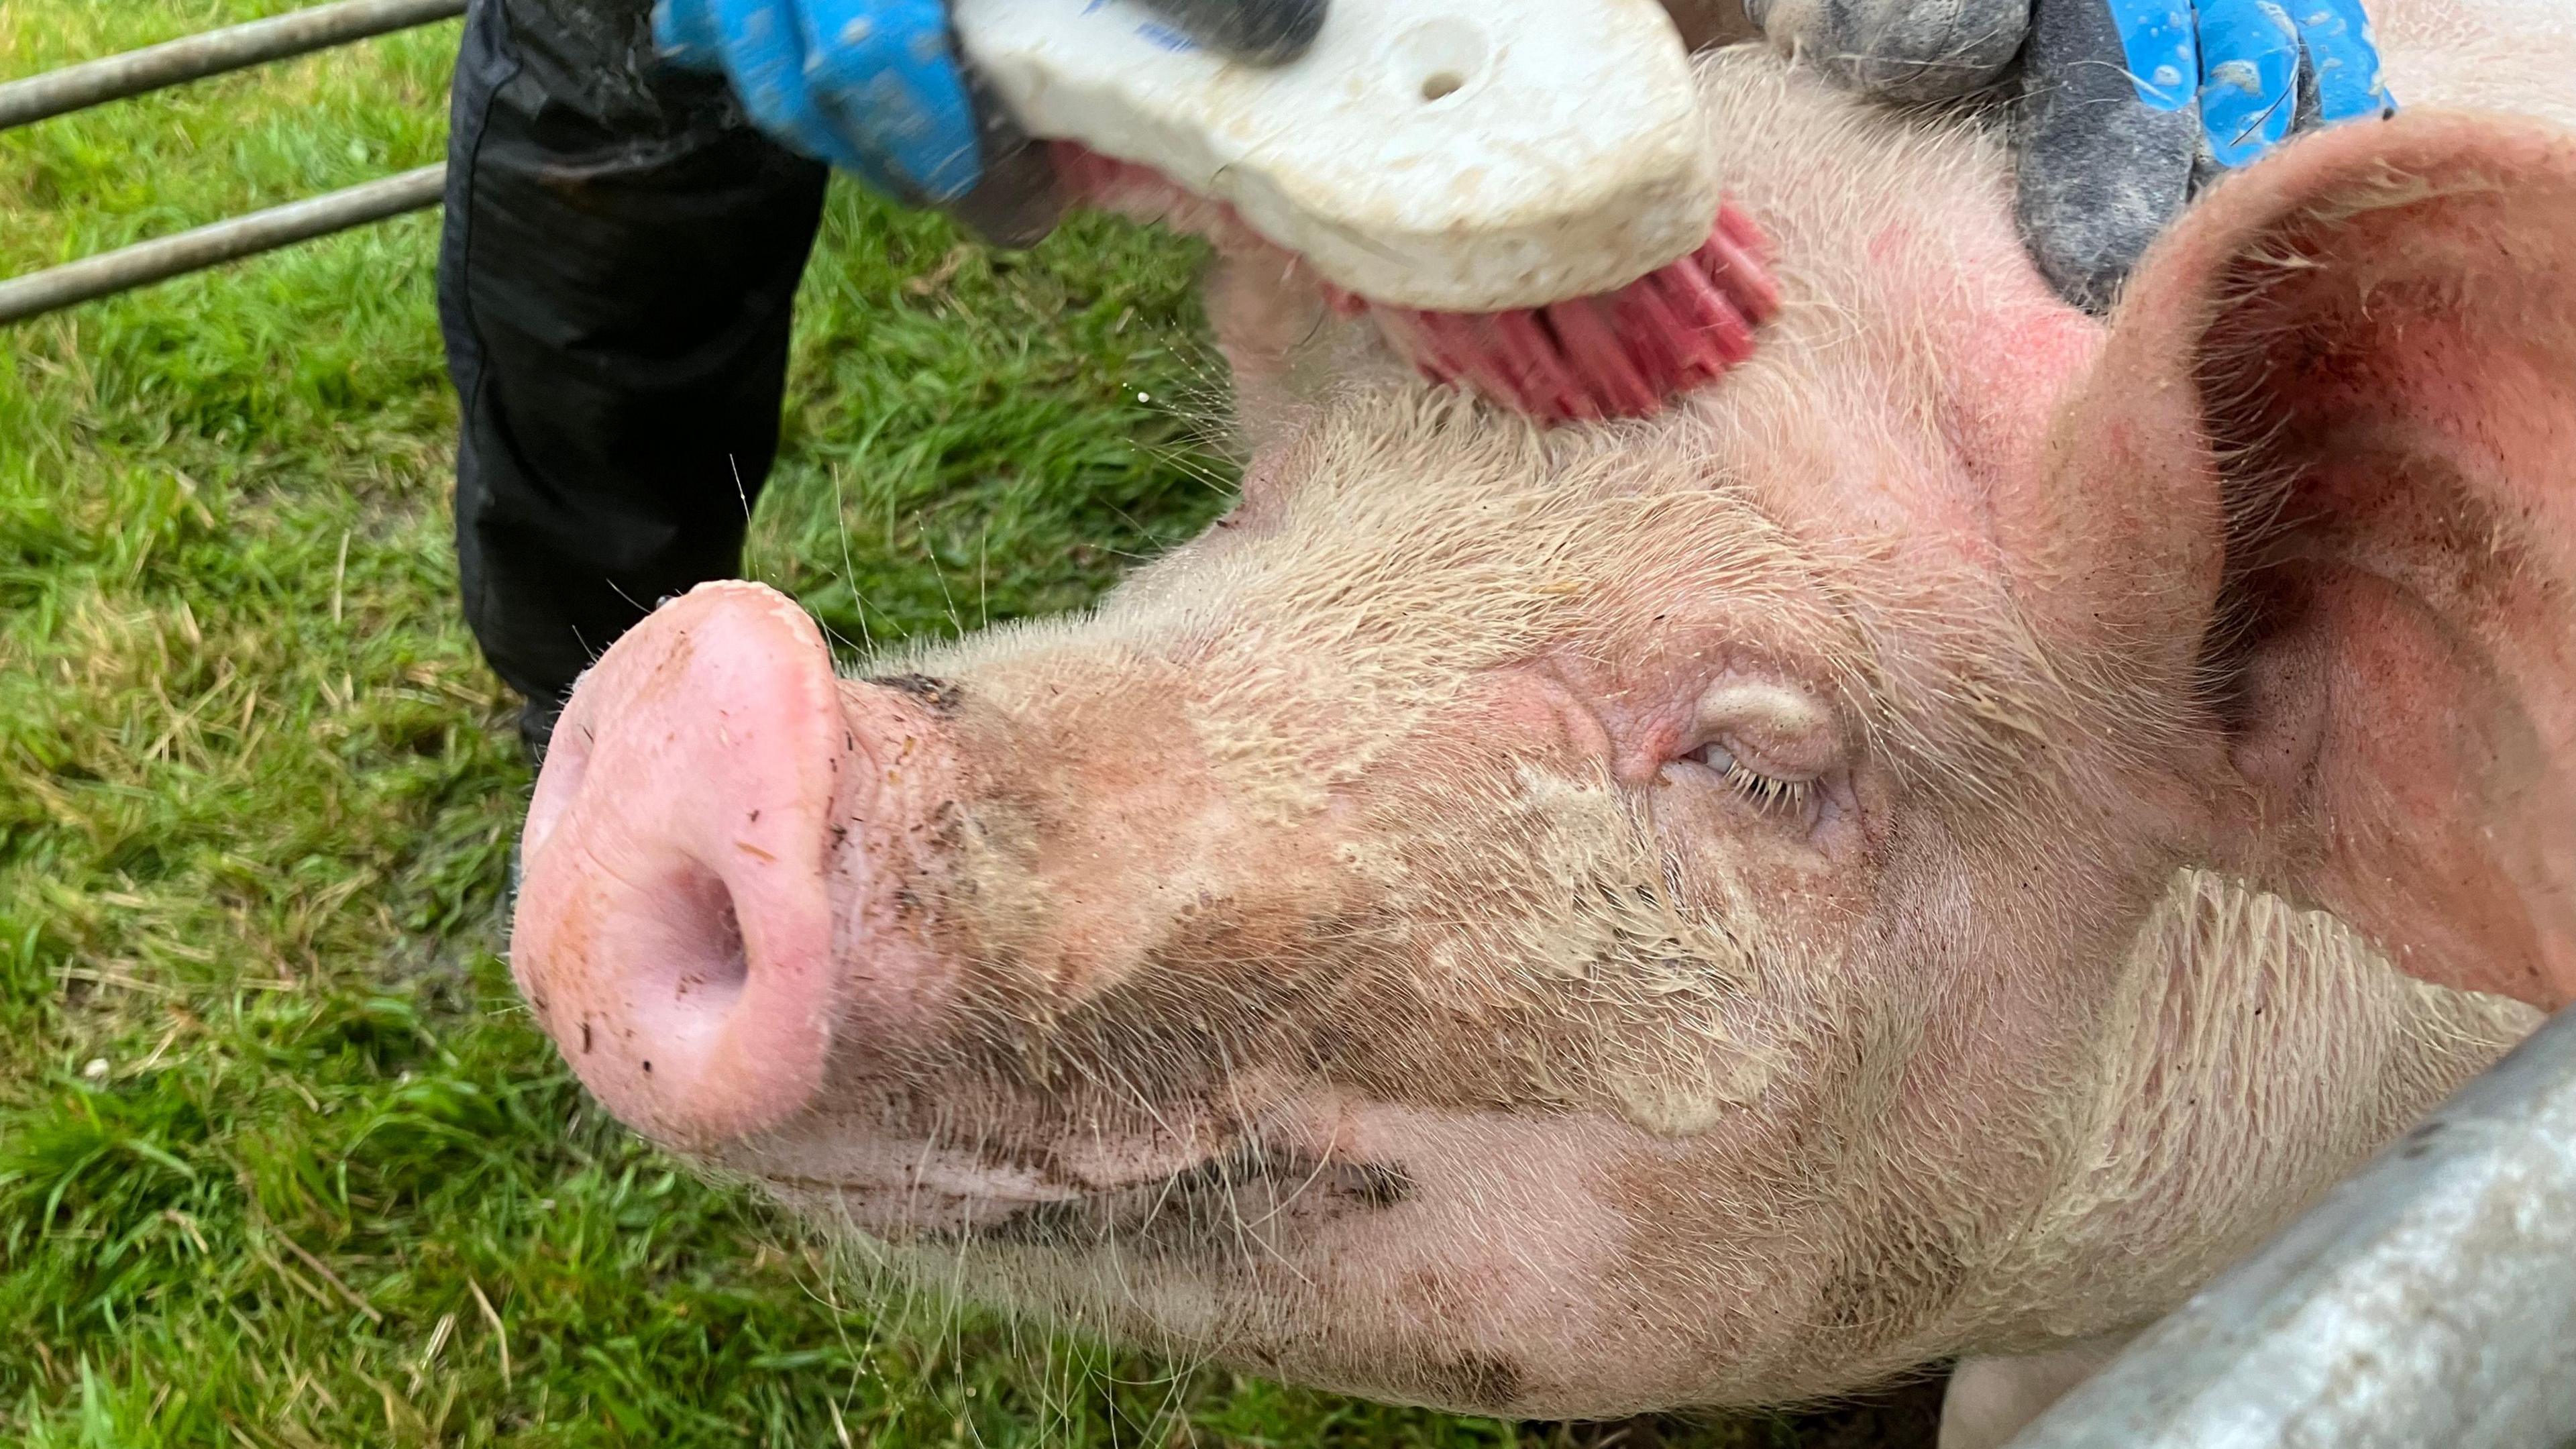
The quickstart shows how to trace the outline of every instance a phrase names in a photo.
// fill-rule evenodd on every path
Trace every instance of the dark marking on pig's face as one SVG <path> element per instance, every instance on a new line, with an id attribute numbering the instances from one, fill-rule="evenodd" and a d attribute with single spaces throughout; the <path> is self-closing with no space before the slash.
<path id="1" fill-rule="evenodd" d="M 898 691 L 918 701 L 936 718 L 954 717 L 963 699 L 963 690 L 956 682 L 931 677 L 920 673 L 903 673 L 872 678 L 869 683 Z"/>
<path id="2" fill-rule="evenodd" d="M 1288 1234 L 1300 1225 L 1335 1216 L 1385 1210 L 1404 1202 L 1414 1188 L 1401 1165 L 1323 1160 L 1301 1149 L 1280 1149 L 1248 1141 L 1159 1180 L 1066 1200 L 1035 1203 L 954 1236 L 968 1244 L 1081 1251 L 1113 1251 L 1194 1261 L 1240 1253 L 1250 1235 Z"/>

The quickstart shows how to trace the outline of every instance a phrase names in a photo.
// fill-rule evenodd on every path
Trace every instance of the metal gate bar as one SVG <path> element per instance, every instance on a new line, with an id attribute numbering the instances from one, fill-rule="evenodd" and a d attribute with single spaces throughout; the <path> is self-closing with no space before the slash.
<path id="1" fill-rule="evenodd" d="M 2143 1335 L 2129 1350 L 2013 1441 L 2012 1449 L 2537 1449 L 2576 1444 L 2576 1008 L 2569 1008 L 2260 1250 Z"/>
<path id="2" fill-rule="evenodd" d="M 334 2 L 0 84 L 0 131 L 171 85 L 453 17 L 464 12 L 467 0 L 338 0 Z M 442 199 L 445 166 L 434 165 L 0 281 L 0 326 L 111 294 L 436 204 Z"/>
<path id="3" fill-rule="evenodd" d="M 339 0 L 331 3 L 221 29 L 15 81 L 0 83 L 0 131 L 106 102 L 189 81 L 460 15 L 466 0 Z"/>
<path id="4" fill-rule="evenodd" d="M 245 215 L 0 282 L 0 326 L 131 288 L 437 204 L 442 195 L 446 165 L 434 164 L 364 184 Z"/>

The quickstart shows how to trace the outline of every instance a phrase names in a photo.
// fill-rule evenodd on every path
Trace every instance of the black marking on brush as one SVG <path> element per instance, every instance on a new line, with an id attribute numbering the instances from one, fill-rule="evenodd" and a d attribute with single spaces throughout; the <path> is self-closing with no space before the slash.
<path id="1" fill-rule="evenodd" d="M 943 719 L 953 717 L 964 700 L 962 686 L 954 682 L 914 673 L 876 677 L 865 682 L 901 692 L 916 699 L 934 716 Z"/>

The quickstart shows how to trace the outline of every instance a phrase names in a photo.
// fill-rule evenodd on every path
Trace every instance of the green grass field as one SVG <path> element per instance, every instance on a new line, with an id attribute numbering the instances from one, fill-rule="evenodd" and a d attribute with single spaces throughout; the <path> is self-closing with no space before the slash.
<path id="1" fill-rule="evenodd" d="M 1394 1411 L 1203 1369 L 1183 1373 L 971 1316 L 878 1313 L 760 1205 L 704 1186 L 591 1109 L 517 1004 L 498 950 L 505 865 L 529 782 L 503 697 L 454 613 L 446 506 L 452 409 L 434 327 L 428 214 L 0 331 L 0 1440 L 31 1445 L 678 1444 L 1490 1444 L 1603 1435 Z M 747 571 L 798 594 L 848 640 L 881 640 L 1080 604 L 1132 557 L 1193 531 L 1223 505 L 1228 466 L 1191 443 L 1220 378 L 1196 329 L 1188 247 L 1095 220 L 1010 259 L 963 247 L 946 226 L 837 190 L 803 298 L 782 464 L 757 520 Z M 453 24 L 0 135 L 0 276 L 439 158 Z M 285 8 L 290 0 L 0 0 L 0 80 Z M 1881 1443 L 1871 1414 L 1663 1430 L 1707 1444 Z"/>

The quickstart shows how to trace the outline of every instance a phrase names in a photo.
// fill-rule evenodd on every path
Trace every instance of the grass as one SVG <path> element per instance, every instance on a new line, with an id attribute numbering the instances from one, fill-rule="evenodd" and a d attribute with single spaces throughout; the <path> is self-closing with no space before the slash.
<path id="1" fill-rule="evenodd" d="M 519 1007 L 497 951 L 506 860 L 528 784 L 504 698 L 456 617 L 446 506 L 452 414 L 432 312 L 433 216 L 413 217 L 0 332 L 0 1439 L 29 1445 L 1360 1444 L 1478 1445 L 1568 1438 L 1571 1431 L 1385 1409 L 1210 1370 L 1176 1371 L 969 1316 L 913 1320 L 850 1299 L 799 1233 L 751 1200 L 702 1185 L 591 1109 Z M 947 227 L 837 188 L 802 302 L 783 460 L 755 525 L 748 570 L 799 595 L 847 639 L 878 640 L 1080 604 L 1132 556 L 1193 531 L 1224 504 L 1223 463 L 1196 451 L 1185 407 L 1212 387 L 1185 246 L 1094 220 L 1017 259 L 963 247 Z M 0 276 L 439 158 L 452 24 L 0 135 Z M 0 79 L 281 9 L 290 0 L 0 0 Z M 1706 1444 L 1795 1444 L 1816 1426 L 1764 1418 L 1686 1431 Z"/>

